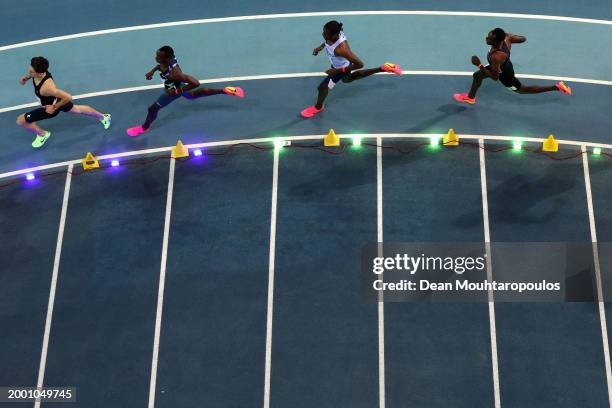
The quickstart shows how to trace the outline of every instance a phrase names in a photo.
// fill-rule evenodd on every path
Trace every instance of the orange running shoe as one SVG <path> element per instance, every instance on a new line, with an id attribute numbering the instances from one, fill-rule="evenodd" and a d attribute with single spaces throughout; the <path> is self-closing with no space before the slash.
<path id="1" fill-rule="evenodd" d="M 457 102 L 466 103 L 473 105 L 476 104 L 476 98 L 470 98 L 468 95 L 468 93 L 464 93 L 462 94 L 454 94 L 453 97 Z"/>
<path id="2" fill-rule="evenodd" d="M 393 73 L 397 75 L 402 75 L 402 71 L 400 66 L 397 64 L 386 62 L 381 66 L 382 70 L 386 72 Z"/>
<path id="3" fill-rule="evenodd" d="M 223 90 L 223 92 L 229 95 L 238 96 L 236 97 L 244 98 L 245 95 L 243 89 L 239 87 L 225 87 Z"/>
<path id="4" fill-rule="evenodd" d="M 572 91 L 570 87 L 566 85 L 562 80 L 555 85 L 556 87 L 559 91 L 568 95 L 572 95 Z"/>

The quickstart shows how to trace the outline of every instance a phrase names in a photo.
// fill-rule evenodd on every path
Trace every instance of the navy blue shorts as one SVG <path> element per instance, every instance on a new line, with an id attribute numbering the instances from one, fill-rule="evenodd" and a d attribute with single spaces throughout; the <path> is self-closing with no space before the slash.
<path id="1" fill-rule="evenodd" d="M 339 82 L 344 78 L 350 75 L 350 71 L 345 71 L 347 72 L 340 72 L 337 74 L 333 76 L 329 76 L 329 74 L 321 83 L 321 85 L 325 84 L 330 89 L 331 89 Z M 333 66 L 330 68 L 334 68 Z M 331 85 L 330 83 L 331 80 Z"/>

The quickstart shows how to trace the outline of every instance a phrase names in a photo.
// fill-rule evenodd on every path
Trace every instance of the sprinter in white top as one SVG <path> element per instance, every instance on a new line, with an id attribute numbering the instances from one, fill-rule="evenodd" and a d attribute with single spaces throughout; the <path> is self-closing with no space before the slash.
<path id="1" fill-rule="evenodd" d="M 370 69 L 361 69 L 364 65 L 362 61 L 352 52 L 348 44 L 347 38 L 342 30 L 342 23 L 335 21 L 330 21 L 324 25 L 323 32 L 323 37 L 325 42 L 312 51 L 315 56 L 324 49 L 331 63 L 331 68 L 326 71 L 327 76 L 320 84 L 318 88 L 318 96 L 316 104 L 305 109 L 301 112 L 301 116 L 305 118 L 311 118 L 323 110 L 324 106 L 324 101 L 328 94 L 329 89 L 331 89 L 340 81 L 348 83 L 383 71 L 396 74 L 400 76 L 402 72 L 399 65 L 391 63 L 385 63 L 381 67 Z"/>

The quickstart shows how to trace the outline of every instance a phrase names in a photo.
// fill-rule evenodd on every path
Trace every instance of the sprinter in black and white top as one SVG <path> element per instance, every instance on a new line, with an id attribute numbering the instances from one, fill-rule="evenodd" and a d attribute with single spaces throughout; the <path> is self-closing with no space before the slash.
<path id="1" fill-rule="evenodd" d="M 339 81 L 346 82 L 351 82 L 383 71 L 396 74 L 400 76 L 402 72 L 399 65 L 391 63 L 385 63 L 381 67 L 370 69 L 361 69 L 364 65 L 362 61 L 352 52 L 348 44 L 347 38 L 342 30 L 342 23 L 335 21 L 330 21 L 324 25 L 323 32 L 323 37 L 325 42 L 312 51 L 315 56 L 324 49 L 331 63 L 331 68 L 326 71 L 327 76 L 320 84 L 318 88 L 318 96 L 316 104 L 305 109 L 301 112 L 301 116 L 305 118 L 311 118 L 323 110 L 324 106 L 324 101 L 328 94 L 329 89 L 332 89 Z"/>
<path id="2" fill-rule="evenodd" d="M 48 72 L 49 64 L 48 60 L 43 57 L 33 57 L 27 75 L 20 78 L 20 84 L 24 85 L 28 80 L 32 79 L 35 95 L 40 99 L 41 107 L 26 113 L 18 116 L 16 121 L 18 125 L 37 134 L 32 144 L 32 148 L 41 148 L 51 135 L 51 132 L 44 130 L 37 125 L 37 122 L 55 117 L 61 112 L 65 112 L 75 114 L 80 114 L 94 117 L 100 121 L 106 130 L 111 125 L 111 115 L 101 113 L 87 105 L 74 105 L 72 102 L 72 96 L 66 92 L 56 87 L 52 75 Z"/>

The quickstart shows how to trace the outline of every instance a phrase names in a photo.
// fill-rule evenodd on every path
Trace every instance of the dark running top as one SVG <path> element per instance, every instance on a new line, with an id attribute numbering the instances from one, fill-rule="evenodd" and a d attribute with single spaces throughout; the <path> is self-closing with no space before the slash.
<path id="1" fill-rule="evenodd" d="M 169 78 L 170 75 L 172 70 L 178 65 L 178 63 L 176 59 L 172 59 L 171 63 L 170 63 L 165 71 L 160 71 L 160 77 L 164 80 L 164 84 L 165 88 L 178 88 L 182 87 L 182 82 L 180 81 L 174 81 L 170 79 Z"/>
<path id="2" fill-rule="evenodd" d="M 43 96 L 40 94 L 40 90 L 45 82 L 49 79 L 53 79 L 51 73 L 47 72 L 46 73 L 42 80 L 37 85 L 34 79 L 33 79 L 32 83 L 33 82 L 35 94 L 40 100 L 41 105 L 44 106 L 52 105 L 56 102 L 56 98 L 53 96 Z"/>
<path id="3" fill-rule="evenodd" d="M 506 66 L 506 64 L 511 64 L 510 59 L 510 49 L 506 43 L 505 39 L 502 44 L 501 48 L 497 49 L 493 49 L 493 48 L 488 52 L 487 57 L 489 64 L 491 64 L 491 57 L 493 53 L 497 52 L 501 52 L 506 53 L 507 57 L 504 63 L 501 64 L 500 69 L 503 71 L 504 66 Z"/>

